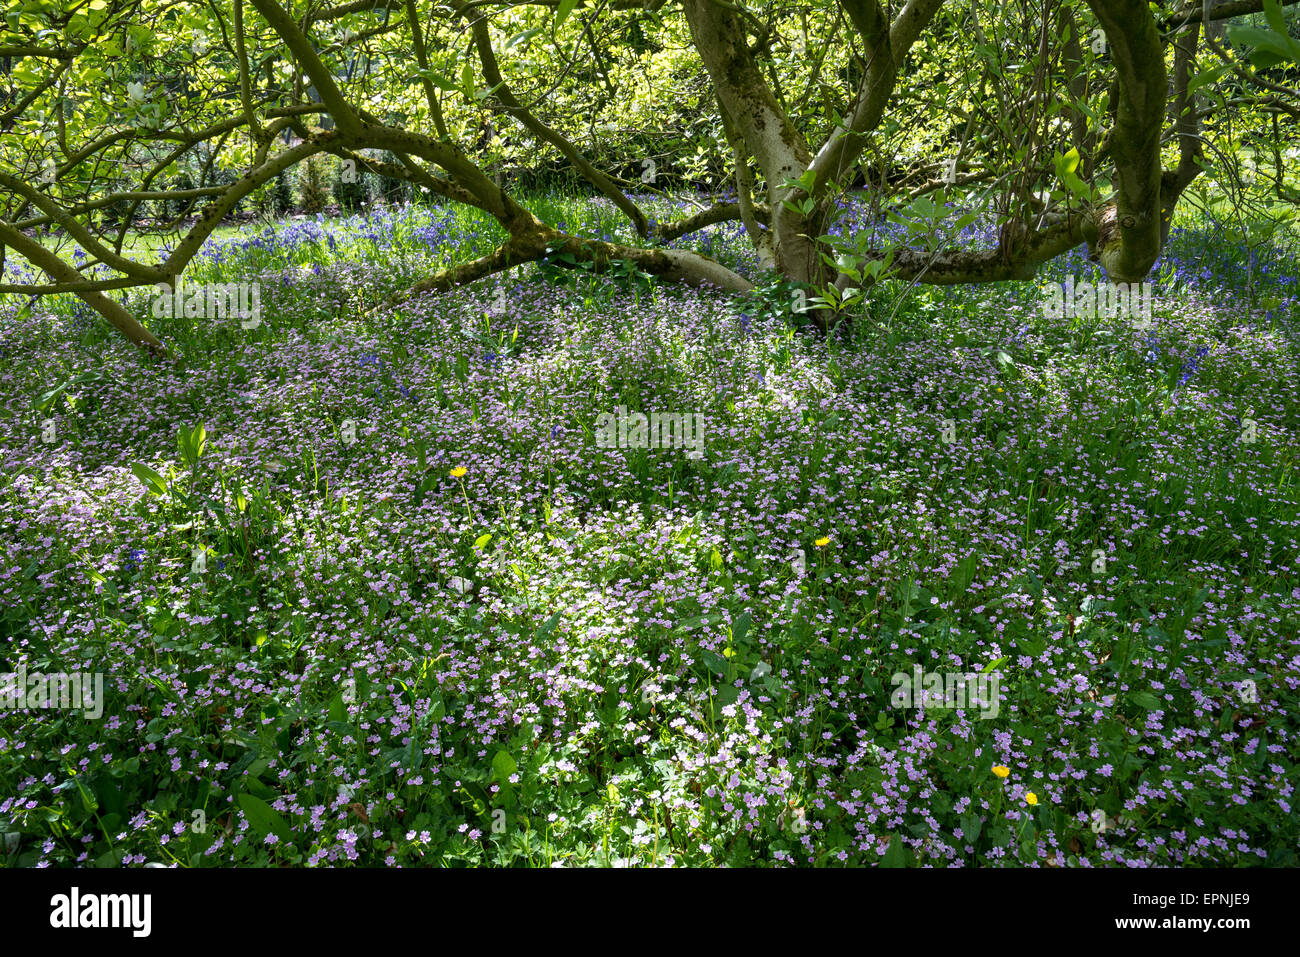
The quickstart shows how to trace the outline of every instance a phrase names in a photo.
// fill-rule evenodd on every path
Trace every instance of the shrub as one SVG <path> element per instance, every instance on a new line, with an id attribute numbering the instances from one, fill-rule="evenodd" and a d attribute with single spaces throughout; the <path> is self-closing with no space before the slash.
<path id="1" fill-rule="evenodd" d="M 300 207 L 306 213 L 317 213 L 322 211 L 330 204 L 331 198 L 323 159 L 318 156 L 312 156 L 297 166 L 297 170 Z"/>
<path id="2" fill-rule="evenodd" d="M 355 212 L 367 201 L 367 174 L 355 163 L 340 160 L 336 162 L 333 183 L 334 194 L 343 211 Z"/>

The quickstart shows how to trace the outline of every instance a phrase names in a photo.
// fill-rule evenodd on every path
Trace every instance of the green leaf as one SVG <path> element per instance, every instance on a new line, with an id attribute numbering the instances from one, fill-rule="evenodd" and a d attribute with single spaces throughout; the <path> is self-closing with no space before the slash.
<path id="1" fill-rule="evenodd" d="M 454 81 L 431 69 L 420 69 L 412 76 L 415 78 L 420 78 L 429 80 L 436 86 L 444 91 L 450 92 L 457 89 L 457 85 Z"/>
<path id="2" fill-rule="evenodd" d="M 545 622 L 536 630 L 536 637 L 543 637 L 551 632 L 558 623 L 563 613 L 562 611 L 557 611 Z"/>
<path id="3" fill-rule="evenodd" d="M 1148 710 L 1156 710 L 1162 707 L 1160 700 L 1154 694 L 1147 692 L 1136 691 L 1129 694 L 1129 700 L 1138 705 Z"/>
<path id="4" fill-rule="evenodd" d="M 1046 647 L 1046 643 L 1029 635 L 1015 637 L 1015 643 L 1018 649 L 1032 658 L 1037 658 L 1042 654 Z"/>
<path id="5" fill-rule="evenodd" d="M 506 42 L 505 49 L 510 50 L 517 46 L 527 42 L 533 36 L 542 31 L 542 27 L 535 27 L 516 34 Z"/>
<path id="6" fill-rule="evenodd" d="M 981 670 L 980 674 L 985 676 L 989 674 L 1009 659 L 1004 656 L 990 662 Z"/>
<path id="7" fill-rule="evenodd" d="M 736 687 L 730 684 L 725 684 L 716 689 L 714 704 L 715 709 L 719 711 L 723 708 L 735 703 L 738 699 L 742 689 Z"/>
<path id="8" fill-rule="evenodd" d="M 882 859 L 880 866 L 887 868 L 904 868 L 907 864 L 907 853 L 898 834 L 892 837 L 889 847 Z"/>
<path id="9" fill-rule="evenodd" d="M 492 533 L 488 533 L 481 536 L 476 539 L 473 546 L 474 550 L 482 550 L 483 548 L 493 537 Z"/>
<path id="10" fill-rule="evenodd" d="M 237 796 L 237 801 L 252 829 L 261 837 L 273 832 L 282 841 L 289 845 L 293 840 L 293 834 L 288 824 L 282 816 L 263 800 L 248 793 L 242 793 Z"/>
<path id="11" fill-rule="evenodd" d="M 78 555 L 86 564 L 88 577 L 96 584 L 102 584 L 107 581 L 106 577 L 97 571 L 94 567 L 87 552 L 83 551 Z"/>
<path id="12" fill-rule="evenodd" d="M 1069 152 L 1063 155 L 1058 155 L 1054 158 L 1054 162 L 1058 176 L 1064 177 L 1066 175 L 1074 173 L 1079 165 L 1080 159 L 1077 148 L 1072 148 Z"/>
<path id="13" fill-rule="evenodd" d="M 1225 65 L 1216 68 L 1204 70 L 1198 73 L 1188 80 L 1187 90 L 1189 94 L 1195 91 L 1201 87 L 1210 83 L 1216 82 L 1229 72 L 1229 68 Z"/>
<path id="14" fill-rule="evenodd" d="M 1288 28 L 1282 13 L 1280 4 L 1275 0 L 1265 0 L 1264 5 L 1265 16 L 1271 28 L 1284 36 L 1288 36 Z"/>
<path id="15" fill-rule="evenodd" d="M 162 496 L 166 494 L 167 490 L 166 482 L 160 474 L 148 466 L 141 463 L 133 463 L 131 467 L 132 471 L 151 493 L 157 496 Z"/>
<path id="16" fill-rule="evenodd" d="M 198 424 L 192 429 L 180 428 L 178 435 L 178 447 L 183 457 L 192 469 L 201 456 L 206 446 L 206 433 L 202 424 Z"/>
<path id="17" fill-rule="evenodd" d="M 557 29 L 566 21 L 577 5 L 577 0 L 561 0 L 557 10 L 553 26 Z"/>
<path id="18" fill-rule="evenodd" d="M 1091 190 L 1078 176 L 1076 172 L 1080 161 L 1077 149 L 1072 148 L 1069 152 L 1063 155 L 1058 154 L 1053 157 L 1053 161 L 1058 178 L 1062 184 L 1072 193 L 1080 198 L 1087 199 L 1091 196 Z"/>
<path id="19" fill-rule="evenodd" d="M 509 783 L 509 777 L 518 771 L 517 763 L 508 752 L 501 750 L 494 755 L 492 762 L 494 777 L 498 783 L 504 785 Z"/>
<path id="20" fill-rule="evenodd" d="M 1243 26 L 1229 27 L 1228 34 L 1232 42 L 1253 48 L 1250 57 L 1252 64 L 1261 68 L 1266 68 L 1288 60 L 1300 62 L 1300 43 L 1290 38 L 1284 31 L 1272 30 Z"/>
<path id="21" fill-rule="evenodd" d="M 706 668 L 721 677 L 725 677 L 729 671 L 729 667 L 728 663 L 725 659 L 713 652 L 705 650 L 701 650 L 700 655 L 700 659 Z"/>
<path id="22" fill-rule="evenodd" d="M 347 709 L 342 697 L 341 693 L 334 696 L 329 706 L 328 715 L 328 721 L 335 723 L 346 723 L 347 719 Z"/>

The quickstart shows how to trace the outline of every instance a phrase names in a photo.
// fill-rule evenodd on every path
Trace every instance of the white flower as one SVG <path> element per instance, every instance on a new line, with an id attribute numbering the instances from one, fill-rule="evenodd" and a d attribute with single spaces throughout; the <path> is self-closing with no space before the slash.
<path id="1" fill-rule="evenodd" d="M 470 592 L 474 587 L 472 582 L 467 579 L 459 577 L 454 577 L 449 580 L 449 587 L 454 590 L 462 594 Z"/>

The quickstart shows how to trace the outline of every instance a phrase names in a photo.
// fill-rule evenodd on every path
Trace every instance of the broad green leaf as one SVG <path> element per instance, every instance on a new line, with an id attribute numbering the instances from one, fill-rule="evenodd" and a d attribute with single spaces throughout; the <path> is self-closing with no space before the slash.
<path id="1" fill-rule="evenodd" d="M 563 613 L 562 611 L 557 611 L 545 622 L 537 628 L 536 637 L 543 637 L 551 632 L 558 623 Z"/>
<path id="2" fill-rule="evenodd" d="M 886 868 L 905 868 L 907 863 L 907 854 L 899 835 L 895 834 L 892 838 L 889 846 L 879 865 Z"/>
<path id="3" fill-rule="evenodd" d="M 743 642 L 748 632 L 752 621 L 752 617 L 748 611 L 739 615 L 732 626 L 733 638 L 734 642 L 738 644 Z"/>
<path id="4" fill-rule="evenodd" d="M 457 89 L 457 84 L 453 81 L 445 76 L 431 69 L 419 69 L 412 77 L 430 80 L 434 85 L 443 90 L 449 92 L 453 91 Z"/>
<path id="5" fill-rule="evenodd" d="M 494 755 L 492 764 L 495 780 L 502 785 L 507 784 L 510 776 L 518 771 L 517 763 L 508 752 L 501 750 Z"/>
<path id="6" fill-rule="evenodd" d="M 505 49 L 509 50 L 513 49 L 517 46 L 525 43 L 543 29 L 540 27 L 535 27 L 516 34 L 506 42 Z"/>
<path id="7" fill-rule="evenodd" d="M 566 21 L 577 5 L 577 0 L 561 0 L 556 13 L 554 23 L 555 28 L 558 29 Z"/>
<path id="8" fill-rule="evenodd" d="M 342 697 L 341 693 L 335 695 L 330 704 L 328 714 L 328 721 L 338 723 L 346 723 L 347 719 L 347 709 Z"/>
<path id="9" fill-rule="evenodd" d="M 167 491 L 166 482 L 160 474 L 148 466 L 141 463 L 133 463 L 131 467 L 132 471 L 151 493 L 157 496 L 165 495 Z"/>
<path id="10" fill-rule="evenodd" d="M 261 837 L 273 832 L 284 843 L 292 843 L 293 835 L 289 825 L 281 815 L 263 800 L 249 793 L 242 793 L 237 796 L 237 801 L 252 829 Z"/>
<path id="11" fill-rule="evenodd" d="M 1244 26 L 1229 27 L 1228 34 L 1232 42 L 1253 48 L 1251 55 L 1252 64 L 1265 68 L 1287 60 L 1300 58 L 1300 44 L 1284 34 L 1273 30 Z"/>
<path id="12" fill-rule="evenodd" d="M 1069 152 L 1063 155 L 1058 155 L 1054 160 L 1058 175 L 1063 176 L 1075 172 L 1079 164 L 1080 160 L 1079 154 L 1077 148 L 1072 148 Z"/>

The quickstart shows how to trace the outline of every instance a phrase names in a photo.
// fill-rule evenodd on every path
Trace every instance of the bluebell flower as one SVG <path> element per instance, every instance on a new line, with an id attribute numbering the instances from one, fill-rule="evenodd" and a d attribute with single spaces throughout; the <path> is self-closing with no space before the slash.
<path id="1" fill-rule="evenodd" d="M 1180 387 L 1186 384 L 1195 374 L 1199 368 L 1199 359 L 1208 354 L 1209 350 L 1208 346 L 1202 346 L 1197 349 L 1191 359 L 1184 363 L 1178 385 Z"/>

